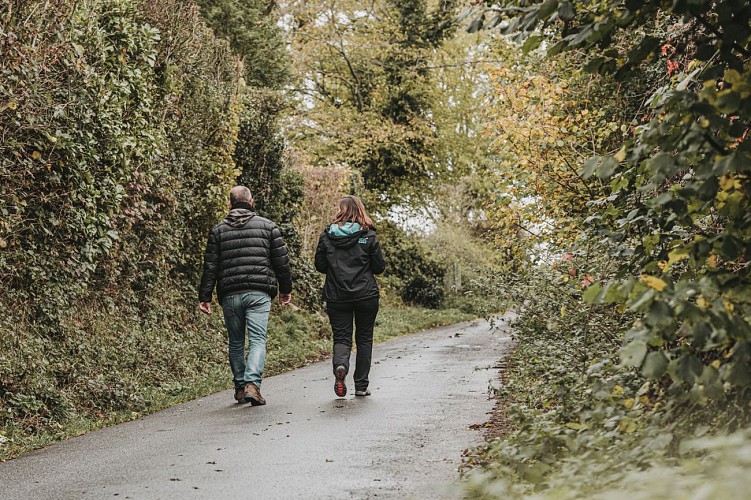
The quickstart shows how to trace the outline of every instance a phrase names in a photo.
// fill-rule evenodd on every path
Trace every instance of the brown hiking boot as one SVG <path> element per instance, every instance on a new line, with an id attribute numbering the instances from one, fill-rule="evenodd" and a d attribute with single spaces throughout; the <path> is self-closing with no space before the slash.
<path id="1" fill-rule="evenodd" d="M 250 401 L 250 400 L 246 398 L 246 393 L 245 388 L 235 389 L 234 399 L 239 403 L 246 403 Z"/>
<path id="2" fill-rule="evenodd" d="M 250 401 L 252 406 L 256 406 L 265 405 L 266 401 L 261 394 L 259 388 L 253 383 L 248 383 L 245 387 L 245 394 L 244 394 L 246 401 Z"/>

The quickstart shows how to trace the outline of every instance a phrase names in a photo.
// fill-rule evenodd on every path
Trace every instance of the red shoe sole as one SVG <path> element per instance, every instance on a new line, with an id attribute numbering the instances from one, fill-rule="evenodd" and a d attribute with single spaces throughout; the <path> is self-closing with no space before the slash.
<path id="1" fill-rule="evenodd" d="M 334 386 L 335 393 L 338 397 L 342 397 L 346 396 L 347 390 L 345 383 L 346 374 L 346 370 L 337 370 L 336 375 L 336 380 Z"/>

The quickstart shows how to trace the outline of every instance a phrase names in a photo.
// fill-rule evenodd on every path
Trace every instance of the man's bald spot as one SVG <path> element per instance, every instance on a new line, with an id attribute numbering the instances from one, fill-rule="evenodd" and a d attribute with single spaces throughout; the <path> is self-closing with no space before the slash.
<path id="1" fill-rule="evenodd" d="M 234 186 L 230 191 L 230 204 L 233 206 L 239 203 L 251 203 L 252 199 L 251 191 L 247 187 L 243 186 Z"/>

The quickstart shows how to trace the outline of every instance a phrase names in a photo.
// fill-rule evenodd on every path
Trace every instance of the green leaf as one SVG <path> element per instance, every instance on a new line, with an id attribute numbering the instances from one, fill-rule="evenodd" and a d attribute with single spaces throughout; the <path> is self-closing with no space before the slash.
<path id="1" fill-rule="evenodd" d="M 586 304 L 593 304 L 597 301 L 598 295 L 601 290 L 601 285 L 598 283 L 594 283 L 587 288 L 583 293 L 582 298 Z"/>
<path id="2" fill-rule="evenodd" d="M 558 0 L 545 0 L 540 6 L 538 10 L 538 19 L 544 20 L 551 16 L 557 9 L 559 4 Z"/>
<path id="3" fill-rule="evenodd" d="M 722 366 L 720 372 L 723 380 L 735 386 L 744 387 L 751 384 L 751 371 L 746 363 L 738 361 L 733 361 Z"/>
<path id="4" fill-rule="evenodd" d="M 733 90 L 725 90 L 718 93 L 718 98 L 716 104 L 717 108 L 723 113 L 727 114 L 734 113 L 740 107 L 741 101 L 739 93 Z"/>
<path id="5" fill-rule="evenodd" d="M 629 64 L 636 65 L 642 61 L 659 46 L 660 40 L 654 37 L 649 36 L 645 36 L 637 46 L 628 53 Z"/>
<path id="6" fill-rule="evenodd" d="M 568 47 L 568 45 L 566 41 L 561 41 L 555 44 L 547 50 L 546 54 L 548 57 L 552 57 L 559 54 Z"/>
<path id="7" fill-rule="evenodd" d="M 720 379 L 720 375 L 718 370 L 712 366 L 709 365 L 704 367 L 702 374 L 698 381 L 702 386 L 704 395 L 710 399 L 715 400 L 721 400 L 724 396 L 724 390 L 723 385 Z"/>
<path id="8" fill-rule="evenodd" d="M 647 352 L 647 346 L 645 341 L 641 339 L 638 339 L 633 341 L 621 348 L 620 353 L 621 365 L 629 367 L 639 367 L 641 364 Z"/>
<path id="9" fill-rule="evenodd" d="M 668 366 L 668 372 L 670 373 L 674 380 L 687 383 L 691 385 L 702 372 L 703 370 L 703 365 L 694 355 L 686 353 L 670 362 Z"/>
<path id="10" fill-rule="evenodd" d="M 467 33 L 473 33 L 477 32 L 481 30 L 483 26 L 485 18 L 485 13 L 483 12 L 477 17 L 472 22 L 467 29 Z"/>
<path id="11" fill-rule="evenodd" d="M 648 314 L 645 318 L 645 322 L 650 325 L 656 327 L 665 326 L 671 324 L 673 321 L 673 309 L 665 302 L 661 300 L 655 300 L 650 306 L 650 310 Z"/>
<path id="12" fill-rule="evenodd" d="M 582 167 L 581 172 L 581 176 L 585 179 L 589 179 L 594 173 L 596 169 L 602 158 L 603 157 L 597 156 L 593 156 L 586 161 Z"/>
<path id="13" fill-rule="evenodd" d="M 602 65 L 604 61 L 604 57 L 596 57 L 589 60 L 584 66 L 584 70 L 588 73 L 597 73 L 599 69 Z"/>
<path id="14" fill-rule="evenodd" d="M 522 53 L 526 54 L 534 50 L 539 47 L 544 37 L 543 35 L 536 34 L 528 37 L 522 46 Z"/>
<path id="15" fill-rule="evenodd" d="M 619 163 L 614 157 L 610 156 L 604 158 L 601 163 L 597 167 L 597 176 L 601 179 L 606 179 L 611 177 L 617 168 Z"/>
<path id="16" fill-rule="evenodd" d="M 657 379 L 666 373 L 668 365 L 668 359 L 662 351 L 657 351 L 655 352 L 651 352 L 647 355 L 642 368 L 642 375 L 646 378 Z"/>
<path id="17" fill-rule="evenodd" d="M 576 12 L 573 4 L 569 1 L 565 1 L 561 3 L 558 13 L 558 17 L 564 21 L 569 21 L 575 19 Z"/>

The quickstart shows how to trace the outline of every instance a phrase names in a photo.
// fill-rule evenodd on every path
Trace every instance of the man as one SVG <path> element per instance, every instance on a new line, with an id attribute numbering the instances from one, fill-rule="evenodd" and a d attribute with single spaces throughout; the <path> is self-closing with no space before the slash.
<path id="1" fill-rule="evenodd" d="M 225 219 L 210 232 L 204 258 L 204 268 L 199 291 L 200 311 L 210 315 L 213 290 L 216 286 L 218 299 L 222 307 L 229 340 L 228 354 L 234 381 L 235 399 L 238 403 L 250 403 L 254 406 L 267 404 L 260 392 L 266 354 L 266 332 L 272 299 L 279 290 L 281 304 L 287 305 L 291 299 L 292 283 L 288 252 L 280 232 L 273 222 L 255 214 L 252 208 L 252 194 L 246 186 L 235 186 L 230 192 L 230 210 Z M 246 327 L 249 344 L 247 362 L 245 358 L 245 333 Z"/>

